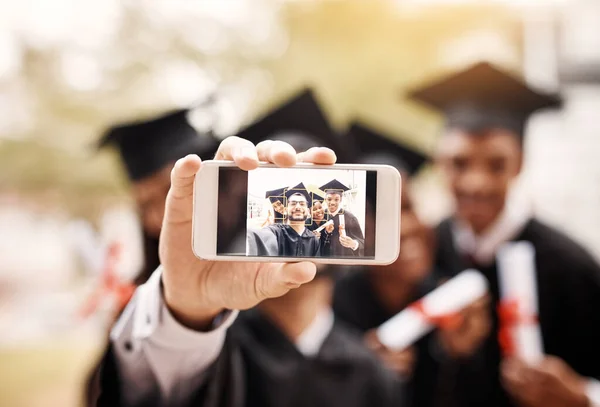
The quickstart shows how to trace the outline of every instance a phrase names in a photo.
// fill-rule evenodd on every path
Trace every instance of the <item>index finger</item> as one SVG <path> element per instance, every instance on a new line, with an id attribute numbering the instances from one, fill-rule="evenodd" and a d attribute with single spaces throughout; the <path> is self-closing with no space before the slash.
<path id="1" fill-rule="evenodd" d="M 222 141 L 215 156 L 215 160 L 223 160 L 234 161 L 239 168 L 243 170 L 251 170 L 257 168 L 259 163 L 258 155 L 256 146 L 251 142 L 236 136 L 231 136 Z"/>

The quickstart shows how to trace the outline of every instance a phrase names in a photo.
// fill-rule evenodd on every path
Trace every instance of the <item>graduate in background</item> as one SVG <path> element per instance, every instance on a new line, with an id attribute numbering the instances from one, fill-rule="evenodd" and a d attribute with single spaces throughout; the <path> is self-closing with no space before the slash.
<path id="1" fill-rule="evenodd" d="M 105 355 L 100 384 L 103 391 L 97 406 L 131 406 L 135 405 L 240 407 L 245 406 L 288 407 L 337 406 L 344 407 L 401 406 L 398 385 L 392 373 L 384 368 L 355 335 L 336 320 L 330 307 L 333 282 L 327 268 L 318 270 L 315 280 L 294 290 L 288 290 L 306 282 L 306 263 L 295 263 L 281 266 L 249 263 L 204 262 L 195 258 L 190 248 L 192 197 L 184 201 L 167 201 L 167 208 L 174 208 L 170 215 L 186 216 L 186 226 L 178 236 L 167 218 L 165 222 L 171 229 L 165 244 L 165 273 L 158 270 L 133 298 L 111 335 L 112 350 Z M 290 147 L 272 143 L 265 150 L 284 162 L 290 162 Z M 335 162 L 335 155 L 329 149 L 319 149 L 306 161 L 327 164 Z M 179 273 L 190 264 L 207 279 L 199 278 L 195 271 L 189 279 Z M 183 188 L 182 170 L 189 162 L 176 168 L 175 177 L 180 177 L 174 188 Z M 220 311 L 205 305 L 209 298 L 218 299 Z M 166 294 L 167 286 L 185 294 L 183 298 Z M 250 307 L 264 299 L 252 310 L 239 313 L 225 310 Z M 233 152 L 242 145 L 243 140 L 234 138 L 230 146 Z M 231 155 L 225 149 L 219 159 L 231 160 Z M 296 282 L 277 280 L 292 275 Z"/>
<path id="2" fill-rule="evenodd" d="M 277 224 L 285 223 L 286 215 L 286 204 L 285 193 L 287 188 L 284 187 L 269 191 L 265 192 L 265 198 L 269 200 L 272 207 L 267 218 L 267 220 L 263 226 L 274 223 Z"/>
<path id="3" fill-rule="evenodd" d="M 535 92 L 519 80 L 486 63 L 481 63 L 440 81 L 424 86 L 410 94 L 413 98 L 443 113 L 446 119 L 445 133 L 439 144 L 439 162 L 456 201 L 456 211 L 451 218 L 441 223 L 437 230 L 438 245 L 437 262 L 440 271 L 445 273 L 437 278 L 450 277 L 468 267 L 477 268 L 488 278 L 493 298 L 491 309 L 495 316 L 492 333 L 479 351 L 466 358 L 456 373 L 457 381 L 454 387 L 454 403 L 463 406 L 572 406 L 587 405 L 594 378 L 600 377 L 600 312 L 600 269 L 589 253 L 564 234 L 541 222 L 521 208 L 514 211 L 507 207 L 506 199 L 511 183 L 518 175 L 522 166 L 524 129 L 529 116 L 541 109 L 559 105 L 559 98 Z M 548 356 L 538 367 L 529 367 L 517 360 L 507 360 L 501 374 L 501 351 L 498 341 L 498 318 L 495 311 L 499 298 L 498 275 L 495 255 L 500 245 L 510 241 L 528 241 L 535 248 L 539 313 L 544 350 Z"/>
<path id="4" fill-rule="evenodd" d="M 176 160 L 188 154 L 197 154 L 203 159 L 212 159 L 219 144 L 209 135 L 200 135 L 189 123 L 187 117 L 189 109 L 178 109 L 150 119 L 117 125 L 111 128 L 103 135 L 98 144 L 99 148 L 113 146 L 117 147 L 131 184 L 132 191 L 140 213 L 144 237 L 145 266 L 136 279 L 137 284 L 144 283 L 158 265 L 158 240 L 163 219 L 165 198 L 170 186 L 170 174 Z"/>
<path id="5" fill-rule="evenodd" d="M 422 224 L 414 210 L 410 193 L 410 181 L 428 160 L 427 156 L 406 145 L 402 145 L 378 131 L 359 123 L 353 123 L 346 136 L 357 146 L 357 163 L 391 165 L 400 171 L 402 176 L 401 219 L 401 250 L 398 259 L 390 265 L 355 268 L 336 283 L 333 305 L 335 315 L 364 334 L 366 342 L 381 358 L 385 365 L 392 369 L 404 380 L 407 405 L 418 406 L 430 406 L 440 387 L 440 364 L 431 357 L 431 351 L 436 349 L 448 359 L 459 353 L 464 344 L 481 342 L 487 333 L 485 318 L 480 318 L 486 308 L 478 304 L 463 312 L 463 323 L 455 328 L 431 333 L 406 350 L 397 352 L 386 349 L 376 338 L 375 329 L 437 286 L 432 274 L 435 252 L 433 234 Z M 367 225 L 374 225 L 375 219 L 370 215 L 373 211 L 367 210 Z M 368 200 L 367 204 L 370 208 L 375 204 Z"/>
<path id="6" fill-rule="evenodd" d="M 275 236 L 277 244 L 277 255 L 288 257 L 312 257 L 319 256 L 321 247 L 320 241 L 306 226 L 312 204 L 311 195 L 307 191 L 303 183 L 290 188 L 285 192 L 286 210 L 286 222 L 267 226 L 264 228 L 264 232 L 269 231 Z M 256 253 L 248 253 L 251 255 L 256 255 Z"/>

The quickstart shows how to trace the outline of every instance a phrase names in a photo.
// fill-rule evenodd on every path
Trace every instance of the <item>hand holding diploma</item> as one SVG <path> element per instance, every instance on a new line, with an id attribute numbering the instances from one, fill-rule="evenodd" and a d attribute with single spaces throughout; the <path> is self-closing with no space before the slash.
<path id="1" fill-rule="evenodd" d="M 456 327 L 463 323 L 459 313 L 471 304 L 485 296 L 488 291 L 487 281 L 477 270 L 465 270 L 450 280 L 381 325 L 377 330 L 377 337 L 382 344 L 392 350 L 404 350 L 437 326 L 441 326 L 449 328 Z"/>

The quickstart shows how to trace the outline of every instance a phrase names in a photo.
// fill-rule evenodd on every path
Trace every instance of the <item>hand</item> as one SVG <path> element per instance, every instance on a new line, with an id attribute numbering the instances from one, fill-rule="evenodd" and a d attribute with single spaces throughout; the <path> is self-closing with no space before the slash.
<path id="1" fill-rule="evenodd" d="M 320 239 L 321 233 L 316 231 L 317 230 L 313 231 L 313 234 L 319 239 Z"/>
<path id="2" fill-rule="evenodd" d="M 510 395 L 521 407 L 589 407 L 589 401 L 585 393 L 586 379 L 580 376 L 574 371 L 560 358 L 548 356 L 538 366 L 531 366 L 518 359 L 507 359 L 502 362 L 501 371 L 502 381 L 505 388 Z"/>
<path id="3" fill-rule="evenodd" d="M 376 330 L 374 329 L 367 332 L 364 338 L 366 346 L 378 355 L 386 367 L 398 374 L 400 377 L 405 379 L 410 377 L 413 372 L 416 360 L 416 351 L 411 347 L 401 351 L 392 351 L 380 342 L 376 334 Z"/>
<path id="4" fill-rule="evenodd" d="M 356 241 L 351 238 L 347 236 L 340 236 L 339 239 L 341 245 L 347 248 L 354 249 L 356 246 Z"/>
<path id="5" fill-rule="evenodd" d="M 334 228 L 334 224 L 332 223 L 329 224 L 325 227 L 325 231 L 329 234 L 331 234 L 333 232 Z"/>
<path id="6" fill-rule="evenodd" d="M 225 309 L 247 309 L 268 298 L 284 295 L 288 291 L 312 280 L 315 275 L 315 265 L 307 262 L 285 264 L 274 263 L 220 262 L 207 261 L 196 258 L 191 249 L 193 206 L 193 188 L 195 175 L 201 168 L 201 161 L 197 155 L 189 155 L 176 163 L 171 175 L 171 186 L 167 197 L 159 250 L 163 271 L 163 285 L 165 302 L 175 317 L 183 324 L 193 329 L 206 329 L 218 313 Z M 251 170 L 258 166 L 259 160 L 271 162 L 281 167 L 290 167 L 301 161 L 319 164 L 334 164 L 336 160 L 335 152 L 326 148 L 312 148 L 305 152 L 297 154 L 289 144 L 278 141 L 265 141 L 256 146 L 250 142 L 234 136 L 222 141 L 215 158 L 222 160 L 233 160 L 242 170 Z"/>
<path id="7" fill-rule="evenodd" d="M 483 342 L 491 333 L 491 324 L 490 297 L 486 295 L 469 306 L 460 312 L 461 319 L 459 324 L 455 327 L 447 327 L 438 331 L 439 338 L 443 348 L 452 358 L 465 358 L 473 355 Z"/>

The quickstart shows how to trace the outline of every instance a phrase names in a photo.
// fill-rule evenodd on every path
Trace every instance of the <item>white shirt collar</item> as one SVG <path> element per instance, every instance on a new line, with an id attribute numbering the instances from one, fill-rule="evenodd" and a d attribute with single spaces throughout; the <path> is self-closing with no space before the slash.
<path id="1" fill-rule="evenodd" d="M 338 208 L 334 213 L 330 213 L 331 218 L 332 217 L 335 217 L 340 211 L 341 210 L 341 206 L 338 206 Z"/>
<path id="2" fill-rule="evenodd" d="M 320 310 L 312 322 L 300 335 L 296 340 L 295 345 L 299 352 L 308 357 L 316 356 L 320 350 L 324 342 L 332 330 L 334 323 L 334 315 L 332 309 L 327 307 Z"/>
<path id="3" fill-rule="evenodd" d="M 459 253 L 471 255 L 475 261 L 483 265 L 491 264 L 494 260 L 496 252 L 502 244 L 516 237 L 522 231 L 526 224 L 531 218 L 531 210 L 528 205 L 518 204 L 511 204 L 507 202 L 505 209 L 494 223 L 481 235 L 476 235 L 468 225 L 456 220 L 452 222 L 452 232 L 455 247 Z"/>

